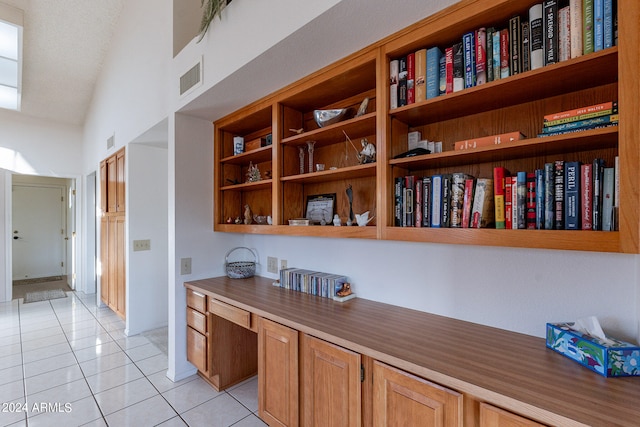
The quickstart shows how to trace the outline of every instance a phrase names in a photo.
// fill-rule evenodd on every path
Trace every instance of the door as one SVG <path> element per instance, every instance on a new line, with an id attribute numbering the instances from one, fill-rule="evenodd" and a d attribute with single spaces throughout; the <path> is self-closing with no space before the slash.
<path id="1" fill-rule="evenodd" d="M 64 275 L 65 249 L 65 229 L 66 225 L 64 203 L 65 188 L 54 186 L 35 186 L 14 184 L 12 194 L 12 226 L 13 280 L 57 276 Z"/>

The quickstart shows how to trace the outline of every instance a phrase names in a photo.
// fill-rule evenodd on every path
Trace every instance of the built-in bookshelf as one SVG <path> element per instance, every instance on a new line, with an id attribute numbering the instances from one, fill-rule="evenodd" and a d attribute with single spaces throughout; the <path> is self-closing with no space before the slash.
<path id="1" fill-rule="evenodd" d="M 505 28 L 514 15 L 526 17 L 534 0 L 481 0 L 460 2 L 303 79 L 214 123 L 215 129 L 214 230 L 219 231 L 306 236 L 371 238 L 441 243 L 635 253 L 640 252 L 640 198 L 634 173 L 640 166 L 638 107 L 639 84 L 635 76 L 639 65 L 637 19 L 640 5 L 630 0 L 617 1 L 618 45 L 398 108 L 390 108 L 390 61 L 431 46 L 443 49 L 459 41 L 463 34 L 485 27 Z M 394 223 L 394 178 L 409 175 L 423 176 L 459 172 L 489 179 L 497 165 L 512 171 L 532 171 L 556 160 L 589 162 L 601 157 L 609 166 L 619 156 L 620 190 L 618 231 L 519 230 L 398 227 Z M 538 138 L 546 114 L 617 99 L 619 107 L 619 126 Z M 288 219 L 304 217 L 308 197 L 321 194 L 335 194 L 335 209 L 344 225 L 290 226 Z M 522 132 L 526 138 L 506 144 L 454 152 L 453 142 L 516 130 Z M 404 158 L 393 158 L 408 150 L 407 134 L 418 130 L 428 140 L 442 141 L 443 152 Z M 314 109 L 349 108 L 350 112 L 341 122 L 320 128 L 313 119 Z M 271 134 L 273 144 L 233 156 L 233 136 L 243 136 L 245 141 Z M 350 212 L 346 188 L 353 190 L 353 212 L 369 211 L 376 218 L 364 227 L 344 226 Z M 349 138 L 357 148 L 363 138 L 377 146 L 377 162 L 360 164 Z M 228 223 L 229 218 L 243 217 L 244 206 L 248 204 L 254 214 L 272 216 L 272 225 Z M 257 165 L 263 177 L 259 182 L 244 182 L 249 165 Z M 313 164 L 325 164 L 325 170 L 308 169 L 308 141 L 314 141 Z M 354 115 L 365 98 L 370 100 L 363 115 Z M 300 165 L 301 148 L 304 152 L 304 170 Z"/>

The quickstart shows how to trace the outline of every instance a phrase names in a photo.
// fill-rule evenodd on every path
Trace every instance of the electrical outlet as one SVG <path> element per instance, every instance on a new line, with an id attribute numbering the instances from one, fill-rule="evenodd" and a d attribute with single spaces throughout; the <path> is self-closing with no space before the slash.
<path id="1" fill-rule="evenodd" d="M 146 239 L 148 240 L 134 240 L 133 243 L 133 251 L 145 251 L 150 250 L 150 240 Z"/>
<path id="2" fill-rule="evenodd" d="M 180 275 L 186 275 L 191 274 L 191 263 L 192 259 L 190 258 L 182 258 L 181 261 Z"/>
<path id="3" fill-rule="evenodd" d="M 287 268 L 287 260 L 283 260 L 285 259 L 281 260 L 281 265 L 280 263 L 281 270 L 283 270 Z"/>
<path id="4" fill-rule="evenodd" d="M 278 260 L 276 257 L 272 257 L 268 256 L 267 259 L 267 271 L 270 273 L 278 273 L 277 264 L 278 266 Z"/>

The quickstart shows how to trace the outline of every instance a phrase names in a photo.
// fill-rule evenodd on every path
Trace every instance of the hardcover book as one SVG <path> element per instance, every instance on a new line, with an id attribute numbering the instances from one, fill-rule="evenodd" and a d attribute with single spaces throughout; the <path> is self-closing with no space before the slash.
<path id="1" fill-rule="evenodd" d="M 492 43 L 492 52 L 493 74 L 493 80 L 499 80 L 501 77 L 501 30 L 497 29 L 493 32 Z"/>
<path id="2" fill-rule="evenodd" d="M 442 53 L 438 47 L 432 47 L 427 50 L 427 71 L 426 76 L 427 80 L 426 85 L 426 94 L 427 100 L 438 96 L 440 89 L 440 78 L 439 74 L 440 66 L 440 60 Z"/>
<path id="3" fill-rule="evenodd" d="M 450 228 L 462 228 L 463 226 L 464 193 L 466 180 L 473 178 L 465 173 L 453 173 L 451 176 L 451 191 L 450 214 Z"/>
<path id="4" fill-rule="evenodd" d="M 494 226 L 493 185 L 493 179 L 489 178 L 477 178 L 472 209 L 472 223 L 471 228 L 488 228 Z"/>
<path id="5" fill-rule="evenodd" d="M 544 215 L 544 229 L 550 230 L 554 229 L 555 211 L 555 180 L 554 163 L 545 163 L 543 171 L 544 177 L 545 194 L 544 197 L 545 208 Z"/>
<path id="6" fill-rule="evenodd" d="M 441 206 L 442 204 L 441 213 L 441 227 L 445 228 L 449 228 L 451 224 L 451 194 L 452 174 L 442 174 L 442 191 Z"/>
<path id="7" fill-rule="evenodd" d="M 475 178 L 472 177 L 465 180 L 465 186 L 463 198 L 462 226 L 464 228 L 469 228 L 471 225 L 471 212 L 473 203 L 475 187 L 476 182 Z"/>
<path id="8" fill-rule="evenodd" d="M 564 177 L 564 161 L 560 160 L 556 160 L 554 163 L 554 194 L 555 192 L 554 203 L 554 223 L 556 231 L 564 229 L 564 192 L 565 188 Z"/>
<path id="9" fill-rule="evenodd" d="M 454 92 L 453 85 L 453 81 L 454 69 L 453 62 L 454 56 L 453 51 L 453 47 L 445 48 L 445 70 L 446 90 L 446 94 Z"/>
<path id="10" fill-rule="evenodd" d="M 505 176 L 505 197 L 504 195 L 505 203 L 505 229 L 513 229 L 512 216 L 512 176 Z"/>
<path id="11" fill-rule="evenodd" d="M 545 115 L 543 118 L 545 125 L 548 124 L 554 125 L 564 123 L 571 121 L 597 117 L 597 114 L 604 115 L 611 114 L 615 111 L 617 114 L 617 101 L 610 101 L 563 111 Z M 560 122 L 557 120 L 563 120 Z"/>
<path id="12" fill-rule="evenodd" d="M 559 59 L 558 50 L 559 37 L 558 32 L 559 28 L 558 23 L 558 5 L 557 0 L 545 0 L 543 3 L 543 23 L 544 45 L 544 66 L 557 63 Z"/>
<path id="13" fill-rule="evenodd" d="M 476 74 L 475 51 L 475 37 L 474 32 L 469 32 L 464 34 L 463 38 L 464 52 L 464 88 L 470 88 L 476 86 Z"/>
<path id="14" fill-rule="evenodd" d="M 432 193 L 431 178 L 430 176 L 426 176 L 422 178 L 422 184 L 423 188 L 422 193 L 423 202 L 422 215 L 422 227 L 431 227 L 431 197 Z"/>
<path id="15" fill-rule="evenodd" d="M 494 80 L 494 76 L 493 49 L 493 40 L 495 28 L 491 27 L 486 29 L 486 47 L 485 51 L 487 68 L 486 73 L 486 79 L 488 83 Z"/>
<path id="16" fill-rule="evenodd" d="M 593 11 L 594 21 L 593 28 L 594 48 L 594 52 L 601 51 L 604 47 L 604 4 L 603 0 L 593 0 Z"/>
<path id="17" fill-rule="evenodd" d="M 426 100 L 426 67 L 427 49 L 420 49 L 415 52 L 415 73 L 414 82 L 415 102 L 417 103 Z"/>
<path id="18" fill-rule="evenodd" d="M 407 78 L 408 74 L 407 65 L 407 57 L 399 58 L 399 68 L 398 91 L 398 106 L 401 107 L 407 105 Z"/>
<path id="19" fill-rule="evenodd" d="M 514 131 L 500 134 L 459 141 L 454 142 L 454 150 L 466 150 L 495 145 L 498 145 L 524 139 L 525 137 L 520 131 Z"/>
<path id="20" fill-rule="evenodd" d="M 593 160 L 592 176 L 593 197 L 592 202 L 592 230 L 598 231 L 602 231 L 602 212 L 603 176 L 605 164 L 604 160 L 600 158 L 597 158 Z"/>
<path id="21" fill-rule="evenodd" d="M 509 28 L 510 32 L 509 37 L 509 53 L 510 75 L 520 74 L 522 65 L 521 58 L 521 24 L 519 16 L 515 16 L 509 19 Z"/>
<path id="22" fill-rule="evenodd" d="M 565 61 L 571 58 L 571 48 L 570 11 L 570 6 L 565 6 L 567 7 L 560 8 L 558 12 L 558 29 L 559 27 L 558 36 L 559 41 L 558 44 L 558 58 L 560 62 Z"/>
<path id="23" fill-rule="evenodd" d="M 463 42 L 453 44 L 453 93 L 464 89 L 465 85 L 464 70 L 464 55 Z"/>
<path id="24" fill-rule="evenodd" d="M 536 177 L 535 172 L 527 172 L 526 179 L 526 229 L 536 229 Z"/>
<path id="25" fill-rule="evenodd" d="M 500 166 L 498 167 L 494 167 L 493 171 L 494 189 L 494 209 L 495 229 L 506 229 L 505 192 L 505 177 L 508 176 L 508 172 L 505 167 Z"/>
<path id="26" fill-rule="evenodd" d="M 583 0 L 583 54 L 588 54 L 594 52 L 594 0 Z"/>
<path id="27" fill-rule="evenodd" d="M 519 171 L 516 175 L 516 206 L 517 214 L 516 223 L 517 229 L 523 229 L 527 228 L 527 173 L 524 171 Z"/>
<path id="28" fill-rule="evenodd" d="M 592 164 L 582 164 L 581 167 L 581 226 L 582 230 L 592 230 Z"/>
<path id="29" fill-rule="evenodd" d="M 423 213 L 422 209 L 423 207 L 423 186 L 422 179 L 416 176 L 414 186 L 415 184 L 414 197 L 414 209 L 415 217 L 413 226 L 417 227 L 422 227 Z"/>
<path id="30" fill-rule="evenodd" d="M 611 47 L 615 45 L 614 40 L 614 18 L 616 15 L 615 0 L 604 0 L 603 32 L 604 44 L 604 49 Z"/>
<path id="31" fill-rule="evenodd" d="M 530 57 L 530 34 L 529 23 L 530 22 L 526 21 L 522 23 L 522 48 L 521 52 L 522 64 L 522 71 L 525 72 L 531 70 Z"/>
<path id="32" fill-rule="evenodd" d="M 565 230 L 577 230 L 581 229 L 580 218 L 581 210 L 580 199 L 581 201 L 580 186 L 580 181 L 581 175 L 580 162 L 575 161 L 565 162 L 565 175 L 564 179 L 565 183 L 565 199 L 564 203 L 565 215 Z"/>
<path id="33" fill-rule="evenodd" d="M 600 117 L 595 117 L 593 118 L 575 121 L 565 123 L 551 126 L 547 126 L 543 128 L 543 134 L 549 133 L 553 133 L 572 130 L 577 130 L 592 129 L 604 125 L 616 125 L 620 119 L 617 113 Z"/>
<path id="34" fill-rule="evenodd" d="M 414 212 L 415 204 L 415 176 L 409 175 L 405 177 L 403 195 L 403 199 L 404 215 L 403 226 L 408 227 L 415 227 L 415 210 Z"/>
<path id="35" fill-rule="evenodd" d="M 398 177 L 394 179 L 394 197 L 395 201 L 394 218 L 394 225 L 397 227 L 401 227 L 403 224 L 404 213 L 403 204 L 404 178 L 405 177 Z"/>
<path id="36" fill-rule="evenodd" d="M 615 176 L 613 167 L 605 167 L 603 170 L 603 178 L 602 207 L 602 231 L 613 231 L 613 217 L 614 195 L 614 186 Z"/>
<path id="37" fill-rule="evenodd" d="M 544 41 L 543 20 L 542 3 L 538 3 L 530 7 L 529 12 L 530 44 L 530 65 L 531 71 L 544 66 Z"/>
<path id="38" fill-rule="evenodd" d="M 543 169 L 535 169 L 536 189 L 536 224 L 535 229 L 544 229 L 545 227 L 544 223 L 545 215 L 545 194 L 546 190 L 545 188 L 544 173 Z"/>
<path id="39" fill-rule="evenodd" d="M 511 184 L 512 182 L 511 189 L 511 221 L 512 229 L 518 229 L 518 202 L 517 179 L 517 173 L 511 177 Z"/>
<path id="40" fill-rule="evenodd" d="M 415 101 L 415 89 L 414 85 L 415 81 L 415 53 L 411 53 L 407 55 L 407 105 L 413 104 Z"/>
<path id="41" fill-rule="evenodd" d="M 509 30 L 506 28 L 500 31 L 500 78 L 505 78 L 511 76 L 510 65 L 510 58 L 509 51 L 510 53 L 509 34 Z"/>
<path id="42" fill-rule="evenodd" d="M 399 60 L 395 59 L 390 61 L 390 108 L 393 109 L 398 107 L 398 92 L 399 70 Z"/>
<path id="43" fill-rule="evenodd" d="M 431 215 L 431 227 L 436 228 L 441 228 L 442 196 L 442 175 L 433 175 L 431 178 L 432 187 L 431 194 L 431 207 L 430 211 Z"/>
<path id="44" fill-rule="evenodd" d="M 582 0 L 570 0 L 570 40 L 571 58 L 582 56 L 583 52 L 583 7 Z"/>
<path id="45" fill-rule="evenodd" d="M 446 94 L 447 81 L 446 72 L 446 60 L 445 56 L 441 54 L 439 62 L 439 95 L 443 95 Z"/>
<path id="46" fill-rule="evenodd" d="M 476 83 L 476 85 L 480 85 L 487 82 L 487 32 L 485 28 L 481 26 L 475 33 L 475 39 L 476 37 L 475 45 Z"/>

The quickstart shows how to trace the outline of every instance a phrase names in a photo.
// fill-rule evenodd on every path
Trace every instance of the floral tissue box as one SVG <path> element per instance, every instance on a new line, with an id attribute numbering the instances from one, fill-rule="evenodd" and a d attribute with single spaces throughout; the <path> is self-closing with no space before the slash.
<path id="1" fill-rule="evenodd" d="M 640 347 L 626 342 L 610 338 L 606 341 L 583 333 L 571 328 L 575 323 L 547 323 L 546 346 L 555 351 L 606 377 L 640 376 Z"/>

